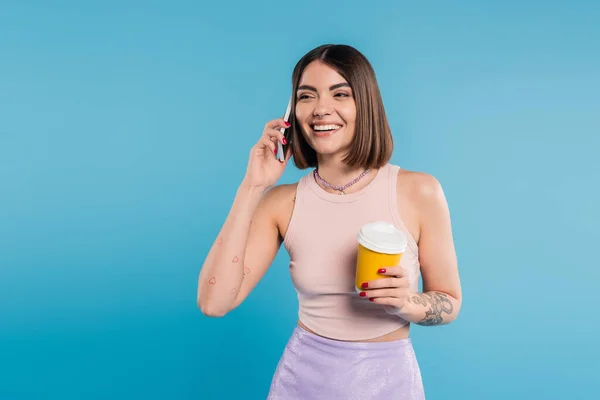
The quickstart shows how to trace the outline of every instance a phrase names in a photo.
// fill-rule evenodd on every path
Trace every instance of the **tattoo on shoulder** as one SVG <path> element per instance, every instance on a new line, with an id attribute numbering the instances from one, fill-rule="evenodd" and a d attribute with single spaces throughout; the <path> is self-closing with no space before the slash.
<path id="1" fill-rule="evenodd" d="M 426 326 L 439 325 L 443 323 L 443 319 L 442 314 L 445 313 L 449 315 L 453 313 L 453 305 L 447 294 L 439 292 L 430 292 L 413 296 L 412 299 L 413 303 L 422 305 L 429 308 L 425 311 L 425 317 L 416 323 L 419 325 Z"/>

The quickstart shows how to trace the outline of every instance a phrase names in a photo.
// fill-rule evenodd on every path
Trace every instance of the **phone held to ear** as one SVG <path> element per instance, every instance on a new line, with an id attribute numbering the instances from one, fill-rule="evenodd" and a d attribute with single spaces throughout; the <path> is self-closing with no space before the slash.
<path id="1" fill-rule="evenodd" d="M 284 162 L 285 160 L 285 155 L 287 148 L 287 144 L 285 148 L 284 148 L 282 144 L 278 140 L 277 145 L 278 145 L 277 150 L 277 158 L 280 162 Z M 290 98 L 284 117 L 284 121 L 288 123 L 289 119 L 291 111 L 291 98 Z M 285 128 L 281 128 L 280 130 L 284 135 L 289 145 L 290 142 L 289 135 L 286 134 L 286 129 Z"/>

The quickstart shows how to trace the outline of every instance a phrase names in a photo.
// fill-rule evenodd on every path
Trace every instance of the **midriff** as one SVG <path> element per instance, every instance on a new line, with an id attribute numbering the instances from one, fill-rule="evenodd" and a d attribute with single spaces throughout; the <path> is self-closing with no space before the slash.
<path id="1" fill-rule="evenodd" d="M 352 342 L 387 342 L 404 339 L 409 337 L 410 324 L 406 324 L 406 325 L 396 330 L 384 335 L 375 338 L 360 340 L 355 340 Z M 313 331 L 307 327 L 300 321 L 298 321 L 298 326 L 307 331 L 316 335 L 320 336 L 325 337 Z M 344 341 L 348 340 L 343 340 L 332 338 L 327 337 L 328 339 Z"/>

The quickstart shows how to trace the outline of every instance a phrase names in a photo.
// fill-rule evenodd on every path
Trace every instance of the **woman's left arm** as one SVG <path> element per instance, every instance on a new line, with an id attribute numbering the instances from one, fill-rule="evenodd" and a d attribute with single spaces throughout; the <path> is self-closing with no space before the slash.
<path id="1" fill-rule="evenodd" d="M 457 264 L 457 259 L 454 245 L 449 211 L 446 199 L 440 183 L 431 175 L 418 173 L 418 183 L 413 186 L 415 198 L 418 209 L 420 234 L 418 243 L 423 285 L 423 293 L 414 293 L 409 290 L 408 276 L 403 268 L 398 266 L 387 268 L 380 274 L 390 276 L 390 278 L 368 282 L 365 297 L 376 303 L 393 306 L 397 309 L 396 314 L 407 321 L 420 325 L 428 326 L 448 324 L 456 318 L 462 305 L 462 293 Z"/>
<path id="2" fill-rule="evenodd" d="M 449 208 L 442 188 L 438 180 L 432 176 L 420 173 L 419 182 L 417 193 L 419 208 L 420 234 L 418 246 L 423 284 L 423 293 L 409 293 L 406 297 L 405 305 L 401 311 L 402 317 L 413 323 L 426 326 L 446 324 L 456 319 L 462 304 L 462 293 L 453 238 Z"/>

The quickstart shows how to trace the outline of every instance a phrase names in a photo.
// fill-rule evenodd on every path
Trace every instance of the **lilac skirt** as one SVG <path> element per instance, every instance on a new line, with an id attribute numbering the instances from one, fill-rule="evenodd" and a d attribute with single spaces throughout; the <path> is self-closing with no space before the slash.
<path id="1" fill-rule="evenodd" d="M 277 366 L 271 385 L 267 400 L 424 400 L 425 396 L 419 367 L 410 338 L 389 342 L 352 342 L 338 341 L 321 337 L 296 326 Z"/>

